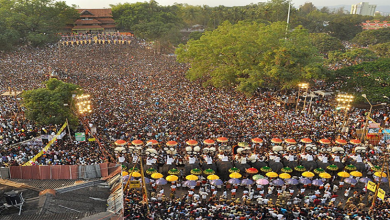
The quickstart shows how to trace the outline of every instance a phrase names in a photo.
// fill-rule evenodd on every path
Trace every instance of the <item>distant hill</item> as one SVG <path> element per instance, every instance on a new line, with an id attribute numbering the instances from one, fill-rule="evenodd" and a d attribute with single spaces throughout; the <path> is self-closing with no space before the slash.
<path id="1" fill-rule="evenodd" d="M 340 9 L 338 8 L 344 7 L 344 10 L 346 10 L 350 11 L 351 7 L 351 5 L 338 5 L 334 6 L 315 6 L 319 9 L 321 9 L 323 7 L 327 7 L 331 10 L 336 9 Z M 377 11 L 386 13 L 390 13 L 390 5 L 385 6 L 383 5 L 377 5 L 376 10 Z"/>

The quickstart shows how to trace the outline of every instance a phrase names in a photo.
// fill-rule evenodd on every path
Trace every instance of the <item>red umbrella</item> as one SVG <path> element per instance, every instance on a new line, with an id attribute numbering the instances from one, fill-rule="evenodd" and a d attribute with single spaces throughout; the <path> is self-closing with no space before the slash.
<path id="1" fill-rule="evenodd" d="M 319 142 L 322 144 L 330 144 L 331 143 L 330 140 L 326 139 L 321 139 Z"/>
<path id="2" fill-rule="evenodd" d="M 251 141 L 254 143 L 261 143 L 264 141 L 260 138 L 253 138 Z"/>
<path id="3" fill-rule="evenodd" d="M 176 146 L 178 143 L 175 141 L 168 141 L 166 144 L 166 145 L 171 147 L 172 146 Z"/>
<path id="4" fill-rule="evenodd" d="M 218 143 L 219 142 L 224 142 L 222 143 L 227 142 L 228 142 L 228 138 L 224 137 L 221 137 L 217 138 Z"/>
<path id="5" fill-rule="evenodd" d="M 207 145 L 212 145 L 216 142 L 215 141 L 210 139 L 206 139 L 206 141 L 205 139 L 203 143 Z"/>
<path id="6" fill-rule="evenodd" d="M 142 145 L 143 143 L 143 141 L 139 140 L 133 140 L 131 143 L 134 145 Z"/>
<path id="7" fill-rule="evenodd" d="M 186 140 L 186 144 L 191 145 L 189 146 L 194 146 L 198 144 L 199 143 L 195 140 L 188 140 L 187 142 Z"/>
<path id="8" fill-rule="evenodd" d="M 361 144 L 361 141 L 357 139 L 354 139 L 350 140 L 350 143 L 355 145 L 360 144 Z"/>
<path id="9" fill-rule="evenodd" d="M 301 142 L 307 144 L 308 143 L 312 143 L 312 140 L 309 138 L 305 138 L 301 139 Z"/>
<path id="10" fill-rule="evenodd" d="M 281 139 L 277 138 L 275 138 L 271 139 L 271 142 L 274 143 L 279 144 L 283 142 Z"/>
<path id="11" fill-rule="evenodd" d="M 297 142 L 293 139 L 285 139 L 285 142 L 289 144 L 296 144 Z"/>
<path id="12" fill-rule="evenodd" d="M 151 143 L 149 144 L 153 145 L 157 145 L 158 143 L 158 141 L 156 140 L 149 140 L 148 139 L 147 144 Z"/>
<path id="13" fill-rule="evenodd" d="M 335 142 L 338 144 L 343 145 L 347 144 L 347 141 L 346 141 L 342 139 L 337 139 Z"/>
<path id="14" fill-rule="evenodd" d="M 126 145 L 128 143 L 126 141 L 122 140 L 117 140 L 116 142 L 115 140 L 115 145 L 120 146 Z"/>
<path id="15" fill-rule="evenodd" d="M 256 168 L 252 167 L 247 169 L 246 168 L 246 172 L 250 174 L 254 174 L 258 173 L 258 170 Z"/>

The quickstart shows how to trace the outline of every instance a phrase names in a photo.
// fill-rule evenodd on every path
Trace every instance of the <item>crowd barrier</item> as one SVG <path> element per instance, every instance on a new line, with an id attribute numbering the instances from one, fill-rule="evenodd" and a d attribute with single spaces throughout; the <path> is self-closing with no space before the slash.
<path id="1" fill-rule="evenodd" d="M 22 179 L 45 180 L 50 180 L 83 179 L 91 179 L 105 177 L 109 176 L 120 165 L 113 163 L 100 163 L 102 164 L 88 165 L 53 165 L 31 166 L 15 166 L 0 168 L 0 174 L 2 179 Z"/>

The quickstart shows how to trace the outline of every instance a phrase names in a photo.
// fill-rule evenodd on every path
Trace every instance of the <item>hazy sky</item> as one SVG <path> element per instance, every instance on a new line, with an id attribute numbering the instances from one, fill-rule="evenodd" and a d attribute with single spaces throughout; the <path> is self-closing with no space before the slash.
<path id="1" fill-rule="evenodd" d="M 265 1 L 239 0 L 241 1 L 225 0 L 164 0 L 156 0 L 159 4 L 164 6 L 168 5 L 172 5 L 176 2 L 179 3 L 186 3 L 190 5 L 201 5 L 216 6 L 220 5 L 231 6 L 242 6 L 247 5 L 252 3 L 265 2 Z M 87 0 L 64 0 L 69 5 L 75 4 L 79 8 L 83 9 L 87 8 L 91 9 L 104 8 L 109 8 L 111 4 L 125 3 L 147 2 L 150 0 Z M 306 2 L 312 2 L 316 6 L 326 6 L 349 5 L 356 4 L 362 1 L 360 0 L 326 0 L 328 1 L 320 0 L 314 0 L 310 1 L 304 0 L 292 0 L 293 7 L 298 7 Z M 382 5 L 380 6 L 390 5 L 390 2 L 387 0 L 365 0 L 371 4 Z"/>

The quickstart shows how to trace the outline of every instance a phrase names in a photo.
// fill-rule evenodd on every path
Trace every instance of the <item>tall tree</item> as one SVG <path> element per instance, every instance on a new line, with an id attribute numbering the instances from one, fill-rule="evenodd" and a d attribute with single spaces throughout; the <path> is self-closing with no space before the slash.
<path id="1" fill-rule="evenodd" d="M 340 40 L 325 33 L 312 33 L 311 32 L 310 37 L 312 40 L 314 46 L 318 49 L 320 53 L 326 54 L 330 51 L 340 50 L 344 50 L 345 49 L 343 45 Z"/>
<path id="2" fill-rule="evenodd" d="M 372 30 L 366 30 L 362 32 L 357 34 L 352 40 L 352 42 L 353 42 L 360 45 L 365 47 L 371 45 L 390 42 L 390 28 L 380 28 L 382 29 Z"/>

